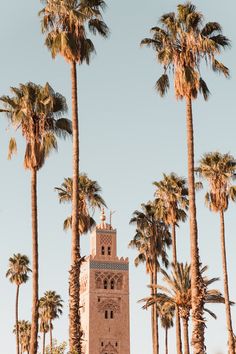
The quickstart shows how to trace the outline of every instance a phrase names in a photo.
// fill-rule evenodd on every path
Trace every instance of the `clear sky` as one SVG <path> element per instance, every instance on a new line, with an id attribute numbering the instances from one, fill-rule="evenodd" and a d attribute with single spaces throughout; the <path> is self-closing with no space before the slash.
<path id="1" fill-rule="evenodd" d="M 113 225 L 118 229 L 118 251 L 120 256 L 130 256 L 131 354 L 151 353 L 150 312 L 141 310 L 137 301 L 149 293 L 144 267 L 135 269 L 133 265 L 135 251 L 127 249 L 127 245 L 134 233 L 134 228 L 128 225 L 133 211 L 153 197 L 154 189 L 151 182 L 161 179 L 163 173 L 175 172 L 186 177 L 186 144 L 184 104 L 175 100 L 172 89 L 166 99 L 159 98 L 154 89 L 155 82 L 161 73 L 161 67 L 156 63 L 154 52 L 150 49 L 138 47 L 142 38 L 149 36 L 149 29 L 155 25 L 162 14 L 174 10 L 178 1 L 149 0 L 145 2 L 140 0 L 110 1 L 104 17 L 111 30 L 110 40 L 94 39 L 97 52 L 89 66 L 78 67 L 79 114 L 81 133 L 81 169 L 101 185 L 104 197 L 110 209 L 115 210 Z M 45 47 L 37 14 L 41 7 L 40 1 L 33 0 L 0 1 L 0 41 L 1 45 L 0 68 L 0 95 L 9 94 L 9 87 L 30 81 L 43 85 L 47 80 L 55 90 L 65 95 L 70 106 L 70 67 L 61 59 L 53 60 Z M 0 148 L 1 184 L 0 224 L 1 245 L 0 250 L 0 319 L 1 353 L 12 354 L 15 350 L 15 339 L 13 335 L 15 288 L 5 277 L 9 257 L 18 252 L 27 254 L 31 259 L 30 176 L 23 168 L 24 145 L 19 135 L 18 155 L 11 161 L 7 161 L 7 147 L 10 134 L 6 119 L 2 116 L 0 122 Z M 55 336 L 59 341 L 67 340 L 68 311 L 67 307 L 68 273 L 70 258 L 70 236 L 62 231 L 63 220 L 70 212 L 69 207 L 59 205 L 54 188 L 62 183 L 63 178 L 71 175 L 71 140 L 59 143 L 59 153 L 52 154 L 39 174 L 38 187 L 39 219 L 40 285 L 40 296 L 46 290 L 56 290 L 65 301 L 63 317 L 55 323 Z M 208 20 L 220 22 L 226 35 L 232 40 L 232 48 L 220 57 L 231 70 L 231 79 L 227 80 L 203 69 L 203 76 L 208 83 L 212 95 L 206 104 L 200 97 L 193 105 L 194 117 L 196 160 L 205 152 L 213 151 L 230 152 L 236 156 L 235 121 L 236 114 L 235 101 L 235 14 L 236 6 L 234 0 L 216 1 L 210 0 L 206 1 L 196 0 L 195 4 Z M 209 264 L 209 276 L 221 276 L 221 260 L 219 242 L 219 219 L 205 208 L 202 191 L 197 198 L 200 252 L 203 264 Z M 223 305 L 211 307 L 219 317 L 217 321 L 207 318 L 206 341 L 209 354 L 226 354 L 226 325 Z M 236 300 L 235 276 L 236 272 L 235 249 L 235 232 L 236 226 L 235 205 L 231 205 L 226 216 L 226 231 L 231 299 Z M 178 253 L 181 261 L 189 260 L 189 230 L 187 222 L 178 229 Z M 31 298 L 31 281 L 22 287 L 20 298 L 20 318 L 30 320 Z M 83 253 L 88 254 L 89 236 L 83 236 Z M 174 353 L 174 331 L 170 338 L 170 353 Z M 236 323 L 235 308 L 232 308 L 234 327 Z M 222 290 L 222 280 L 217 285 Z M 161 334 L 161 347 L 164 340 Z"/>

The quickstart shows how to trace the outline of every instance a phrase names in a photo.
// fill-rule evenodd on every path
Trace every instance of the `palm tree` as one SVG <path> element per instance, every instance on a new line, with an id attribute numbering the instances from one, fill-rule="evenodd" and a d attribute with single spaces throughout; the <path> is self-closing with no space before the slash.
<path id="1" fill-rule="evenodd" d="M 187 216 L 186 212 L 188 209 L 188 191 L 187 184 L 185 179 L 176 175 L 174 172 L 169 175 L 163 174 L 163 179 L 158 182 L 154 182 L 153 185 L 157 188 L 155 192 L 156 197 L 158 202 L 163 204 L 165 212 L 164 215 L 160 215 L 160 216 L 166 224 L 171 226 L 172 243 L 173 259 L 173 263 L 176 264 L 177 262 L 177 257 L 176 234 L 176 227 L 179 221 L 185 221 Z M 163 208 L 158 208 L 157 211 L 158 212 L 163 210 Z"/>
<path id="2" fill-rule="evenodd" d="M 21 320 L 19 321 L 18 322 L 19 340 L 20 348 L 21 348 L 20 352 L 21 354 L 25 352 L 27 352 L 27 354 L 29 354 L 30 346 L 30 339 L 31 329 L 31 325 L 29 321 Z M 16 332 L 17 327 L 15 325 L 14 328 L 13 333 L 17 333 Z"/>
<path id="3" fill-rule="evenodd" d="M 216 59 L 216 55 L 220 53 L 221 49 L 229 47 L 229 40 L 222 33 L 221 26 L 216 22 L 209 22 L 202 26 L 203 22 L 203 14 L 197 11 L 195 6 L 189 2 L 178 5 L 176 13 L 172 12 L 164 15 L 160 18 L 161 27 L 154 27 L 150 30 L 153 32 L 153 38 L 147 38 L 142 40 L 141 45 L 151 46 L 155 51 L 158 62 L 163 66 L 164 72 L 162 76 L 156 81 L 156 89 L 161 96 L 164 96 L 168 90 L 170 85 L 168 73 L 173 73 L 175 95 L 177 99 L 184 99 L 186 103 L 186 124 L 187 134 L 188 168 L 189 206 L 190 216 L 190 243 L 192 282 L 192 318 L 193 322 L 192 339 L 194 354 L 205 353 L 204 336 L 203 299 L 204 297 L 204 285 L 200 276 L 200 266 L 196 212 L 194 172 L 194 140 L 193 125 L 192 100 L 197 98 L 199 92 L 202 93 L 205 100 L 209 97 L 209 90 L 206 83 L 201 76 L 200 71 L 201 63 L 204 59 L 210 65 L 215 72 L 222 73 L 227 77 L 229 76 L 229 70 L 220 62 Z"/>
<path id="4" fill-rule="evenodd" d="M 78 112 L 77 87 L 77 78 L 76 63 L 81 64 L 85 62 L 89 64 L 91 55 L 95 50 L 93 43 L 87 36 L 87 28 L 93 34 L 97 33 L 106 38 L 109 32 L 108 28 L 103 21 L 102 15 L 102 11 L 105 7 L 105 2 L 102 0 L 45 0 L 45 7 L 39 12 L 42 19 L 42 31 L 47 34 L 45 43 L 54 58 L 59 54 L 70 64 L 71 68 L 72 98 L 72 118 L 73 140 L 73 179 L 72 212 L 72 254 L 69 285 L 69 333 L 70 351 L 77 351 L 81 354 L 81 330 L 79 305 L 80 301 L 80 284 L 79 279 L 81 259 L 80 255 L 79 220 L 79 191 L 78 187 L 79 169 L 79 135 Z"/>
<path id="5" fill-rule="evenodd" d="M 9 258 L 9 267 L 6 273 L 6 278 L 7 276 L 12 284 L 13 282 L 16 286 L 16 292 L 15 313 L 15 318 L 16 340 L 16 344 L 17 354 L 21 353 L 20 352 L 20 350 L 19 343 L 20 345 L 19 336 L 19 330 L 18 325 L 19 319 L 18 321 L 19 313 L 18 307 L 19 301 L 19 294 L 20 286 L 25 283 L 26 283 L 29 277 L 29 272 L 31 272 L 31 269 L 29 267 L 29 260 L 27 256 L 18 253 Z"/>
<path id="6" fill-rule="evenodd" d="M 160 318 L 161 324 L 165 331 L 165 354 L 168 354 L 168 331 L 174 324 L 173 319 L 175 312 L 175 306 L 171 303 L 166 302 L 161 305 L 158 306 L 158 314 Z"/>
<path id="7" fill-rule="evenodd" d="M 20 84 L 19 88 L 11 87 L 14 97 L 4 96 L 0 98 L 6 108 L 0 110 L 1 112 L 5 112 L 12 126 L 21 131 L 23 137 L 26 141 L 26 149 L 24 159 L 24 168 L 31 170 L 31 198 L 32 220 L 32 276 L 33 280 L 32 305 L 32 316 L 30 354 L 36 354 L 37 350 L 38 322 L 38 227 L 37 204 L 37 172 L 43 165 L 47 157 L 52 150 L 57 148 L 57 141 L 56 136 L 61 137 L 65 137 L 72 134 L 70 121 L 64 118 L 60 118 L 67 110 L 66 102 L 64 97 L 52 89 L 48 83 L 44 86 L 37 85 L 30 82 L 26 84 Z M 16 153 L 16 143 L 15 139 L 10 139 L 9 148 L 9 159 L 14 151 Z"/>
<path id="8" fill-rule="evenodd" d="M 49 327 L 50 339 L 50 350 L 52 354 L 52 349 L 53 344 L 52 337 L 52 331 L 53 327 L 52 325 L 52 321 L 59 317 L 62 313 L 62 309 L 63 307 L 62 303 L 63 301 L 60 296 L 54 291 L 45 291 L 44 296 L 40 298 L 39 303 L 39 311 L 44 319 L 45 322 L 48 322 Z"/>
<path id="9" fill-rule="evenodd" d="M 228 334 L 228 345 L 229 353 L 231 354 L 235 352 L 235 344 L 232 323 L 230 306 L 227 264 L 227 260 L 225 240 L 224 213 L 228 208 L 229 200 L 236 201 L 236 186 L 232 186 L 232 182 L 235 178 L 236 174 L 236 161 L 234 157 L 228 153 L 222 154 L 218 152 L 211 152 L 204 155 L 201 159 L 199 165 L 196 169 L 196 171 L 201 178 L 206 179 L 209 185 L 209 192 L 206 193 L 205 199 L 206 203 L 210 210 L 219 213 L 220 217 L 220 237 L 222 258 L 222 262 L 224 285 L 224 292 L 225 302 L 226 318 Z"/>
<path id="10" fill-rule="evenodd" d="M 97 182 L 88 178 L 87 174 L 80 174 L 78 183 L 79 187 L 79 233 L 82 234 L 87 233 L 96 224 L 93 218 L 90 214 L 94 212 L 96 208 L 101 208 L 102 206 L 106 206 L 105 202 L 100 194 L 101 188 Z M 65 178 L 63 183 L 62 183 L 61 187 L 56 187 L 55 190 L 57 190 L 60 203 L 71 202 L 72 198 L 73 190 L 73 182 L 71 178 Z M 72 228 L 72 216 L 68 216 L 64 222 L 64 229 Z"/>
<path id="11" fill-rule="evenodd" d="M 142 262 L 146 262 L 146 270 L 150 275 L 151 295 L 155 295 L 157 282 L 157 273 L 160 268 L 159 258 L 166 267 L 168 266 L 168 257 L 165 249 L 171 244 L 171 237 L 167 227 L 163 222 L 156 218 L 154 205 L 150 201 L 149 203 L 141 205 L 142 212 L 136 210 L 133 214 L 133 216 L 129 222 L 136 225 L 136 234 L 129 244 L 129 246 L 137 249 L 139 253 L 135 261 L 136 266 Z M 151 317 L 152 329 L 153 354 L 159 354 L 158 318 L 157 307 L 153 305 Z"/>
<path id="12" fill-rule="evenodd" d="M 176 227 L 179 221 L 185 221 L 187 216 L 185 211 L 189 210 L 188 209 L 188 190 L 185 179 L 177 176 L 174 172 L 169 175 L 163 174 L 163 180 L 153 183 L 157 188 L 155 194 L 157 200 L 156 202 L 164 205 L 164 208 L 157 208 L 157 213 L 161 210 L 165 210 L 165 214 L 160 216 L 166 224 L 171 226 L 172 244 L 173 258 L 173 263 L 176 264 L 177 262 L 176 232 Z M 176 341 L 177 353 L 182 354 L 181 330 L 179 314 L 178 313 L 178 308 L 176 308 Z"/>
<path id="13" fill-rule="evenodd" d="M 67 343 L 65 342 L 63 342 L 60 344 L 57 343 L 57 340 L 53 340 L 53 350 L 52 354 L 65 354 L 66 346 L 67 348 Z M 50 346 L 47 346 L 46 349 L 46 354 L 51 354 Z"/>
<path id="14" fill-rule="evenodd" d="M 144 308 L 153 305 L 153 303 L 159 303 L 162 307 L 165 303 L 168 307 L 169 306 L 173 305 L 178 307 L 180 316 L 183 322 L 184 336 L 184 354 L 189 354 L 190 352 L 189 344 L 188 325 L 190 314 L 191 309 L 192 311 L 191 288 L 191 282 L 190 265 L 181 263 L 177 263 L 175 266 L 172 262 L 172 271 L 170 276 L 163 268 L 161 271 L 164 276 L 163 278 L 165 285 L 164 287 L 159 285 L 156 287 L 162 291 L 162 293 L 158 293 L 154 296 L 140 300 L 146 302 Z M 204 304 L 211 303 L 224 303 L 224 299 L 222 295 L 219 290 L 213 289 L 207 289 L 211 284 L 219 280 L 219 278 L 213 278 L 209 279 L 202 274 L 207 270 L 207 266 L 201 268 L 201 273 L 203 280 L 205 289 L 204 298 Z M 213 317 L 216 318 L 216 315 L 210 310 L 204 307 L 203 306 L 204 311 L 208 313 Z"/>

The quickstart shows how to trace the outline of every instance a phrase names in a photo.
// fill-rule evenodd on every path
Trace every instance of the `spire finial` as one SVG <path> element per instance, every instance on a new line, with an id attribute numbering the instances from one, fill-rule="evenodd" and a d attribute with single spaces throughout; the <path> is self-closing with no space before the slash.
<path id="1" fill-rule="evenodd" d="M 101 219 L 102 225 L 104 225 L 106 220 L 105 211 L 103 206 L 101 213 Z"/>

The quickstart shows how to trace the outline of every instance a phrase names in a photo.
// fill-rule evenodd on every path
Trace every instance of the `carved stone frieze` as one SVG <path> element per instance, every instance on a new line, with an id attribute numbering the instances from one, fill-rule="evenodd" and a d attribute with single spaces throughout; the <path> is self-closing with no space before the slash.
<path id="1" fill-rule="evenodd" d="M 98 289 L 107 289 L 118 290 L 122 290 L 124 281 L 123 278 L 123 274 L 119 273 L 107 272 L 95 272 L 95 287 Z"/>
<path id="2" fill-rule="evenodd" d="M 100 300 L 101 301 L 97 303 L 98 312 L 104 312 L 106 310 L 110 310 L 114 312 L 115 313 L 120 313 L 121 308 L 120 307 L 120 301 L 116 299 L 108 298 L 104 298 Z"/>
<path id="3" fill-rule="evenodd" d="M 100 245 L 106 245 L 111 246 L 112 244 L 112 239 L 110 235 L 101 235 L 100 238 Z"/>
<path id="4" fill-rule="evenodd" d="M 118 354 L 118 350 L 116 349 L 114 345 L 111 344 L 111 342 L 108 342 L 101 351 L 100 354 Z"/>

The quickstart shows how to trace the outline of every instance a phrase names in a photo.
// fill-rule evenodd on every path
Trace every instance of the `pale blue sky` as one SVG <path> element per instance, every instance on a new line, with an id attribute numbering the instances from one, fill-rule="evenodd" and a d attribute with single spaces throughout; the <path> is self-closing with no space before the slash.
<path id="1" fill-rule="evenodd" d="M 140 40 L 149 35 L 149 29 L 155 25 L 162 14 L 174 10 L 178 0 L 158 1 L 123 0 L 109 2 L 104 18 L 112 31 L 109 40 L 94 39 L 97 52 L 89 67 L 78 67 L 79 114 L 81 133 L 81 169 L 101 185 L 108 207 L 116 211 L 112 222 L 118 231 L 118 251 L 120 256 L 130 256 L 131 354 L 151 353 L 150 313 L 142 310 L 136 301 L 148 294 L 147 278 L 142 267 L 135 269 L 132 262 L 136 253 L 126 247 L 135 230 L 128 223 L 133 211 L 153 196 L 152 182 L 161 178 L 163 172 L 174 172 L 186 176 L 185 112 L 183 103 L 176 102 L 172 90 L 167 98 L 161 100 L 155 92 L 154 85 L 162 70 L 156 62 L 154 53 L 149 49 L 139 47 Z M 37 13 L 41 7 L 39 1 L 23 0 L 0 1 L 0 41 L 1 45 L 0 70 L 0 95 L 9 93 L 9 87 L 30 81 L 42 84 L 48 81 L 54 89 L 66 96 L 70 105 L 70 68 L 61 58 L 53 61 L 44 45 Z M 0 121 L 0 152 L 1 180 L 0 231 L 1 237 L 0 260 L 0 317 L 1 353 L 12 354 L 15 350 L 15 339 L 13 335 L 15 287 L 5 279 L 8 259 L 13 253 L 20 252 L 31 256 L 30 177 L 22 165 L 24 147 L 21 138 L 17 157 L 7 162 L 7 146 L 10 133 L 3 115 Z M 71 176 L 71 141 L 59 142 L 59 153 L 51 156 L 40 173 L 38 189 L 39 203 L 40 296 L 46 290 L 56 290 L 65 301 L 64 315 L 55 325 L 55 335 L 60 341 L 67 340 L 67 283 L 70 254 L 70 236 L 62 231 L 62 223 L 70 208 L 59 205 L 53 187 L 60 185 L 64 177 Z M 231 71 L 231 79 L 227 80 L 204 70 L 203 74 L 212 93 L 210 100 L 206 103 L 200 98 L 194 105 L 196 161 L 204 152 L 218 150 L 236 155 L 235 124 L 236 111 L 235 104 L 235 14 L 236 6 L 234 0 L 218 1 L 204 1 L 198 0 L 194 2 L 205 15 L 206 19 L 220 22 L 226 35 L 232 40 L 232 49 L 224 53 L 221 58 Z M 202 192 L 197 196 L 198 208 L 199 238 L 202 262 L 210 266 L 209 275 L 221 277 L 221 261 L 219 243 L 219 219 L 204 207 Z M 209 354 L 226 353 L 226 332 L 224 306 L 213 307 L 218 317 L 217 322 L 211 319 L 207 322 L 206 339 Z M 226 226 L 231 298 L 236 301 L 235 277 L 236 273 L 235 248 L 235 206 L 231 205 L 226 216 Z M 178 253 L 182 261 L 189 259 L 189 244 L 188 223 L 178 229 Z M 20 318 L 30 320 L 31 296 L 31 282 L 22 287 L 20 302 Z M 88 255 L 88 236 L 83 236 L 83 251 Z M 174 352 L 174 335 L 170 339 L 170 353 Z M 236 308 L 232 308 L 233 318 L 236 327 Z M 223 289 L 220 281 L 218 287 Z"/>

